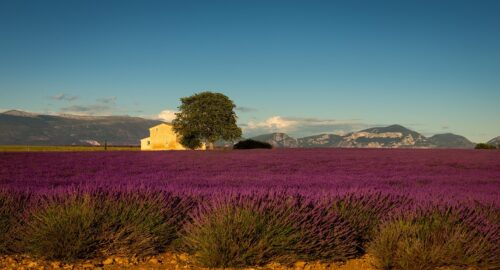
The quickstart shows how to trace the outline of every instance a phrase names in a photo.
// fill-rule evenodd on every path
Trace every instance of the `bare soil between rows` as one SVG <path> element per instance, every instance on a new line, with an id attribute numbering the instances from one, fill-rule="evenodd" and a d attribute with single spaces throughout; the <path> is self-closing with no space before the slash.
<path id="1" fill-rule="evenodd" d="M 64 263 L 57 261 L 49 261 L 26 256 L 0 256 L 0 269 L 11 270 L 45 270 L 56 269 L 79 270 L 111 270 L 126 269 L 149 270 L 172 269 L 191 269 L 195 270 L 214 269 L 210 268 L 199 267 L 195 264 L 192 258 L 185 254 L 166 253 L 156 256 L 142 259 L 121 257 L 110 257 L 103 260 L 88 260 L 71 263 Z M 373 259 L 370 255 L 366 255 L 360 258 L 349 260 L 345 262 L 311 262 L 299 261 L 286 265 L 278 263 L 271 263 L 264 266 L 240 268 L 250 270 L 285 270 L 289 269 L 304 270 L 376 270 L 373 266 Z M 224 268 L 228 270 L 234 268 Z"/>

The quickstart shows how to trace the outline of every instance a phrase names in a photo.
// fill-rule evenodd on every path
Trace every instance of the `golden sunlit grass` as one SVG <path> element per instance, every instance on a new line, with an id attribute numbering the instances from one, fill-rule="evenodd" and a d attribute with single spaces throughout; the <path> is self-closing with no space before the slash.
<path id="1" fill-rule="evenodd" d="M 91 151 L 136 151 L 140 150 L 140 146 L 107 146 L 106 150 L 104 146 L 41 146 L 19 145 L 0 145 L 0 152 L 68 152 Z"/>

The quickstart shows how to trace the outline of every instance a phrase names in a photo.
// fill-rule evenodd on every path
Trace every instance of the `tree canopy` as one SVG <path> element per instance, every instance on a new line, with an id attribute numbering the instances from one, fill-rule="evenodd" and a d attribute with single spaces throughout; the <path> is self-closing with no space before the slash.
<path id="1" fill-rule="evenodd" d="M 188 97 L 181 98 L 181 104 L 179 107 L 179 113 L 176 113 L 176 119 L 172 120 L 173 128 L 182 138 L 180 143 L 191 149 L 201 147 L 202 143 L 206 144 L 208 149 L 213 149 L 213 145 L 215 141 L 220 140 L 233 141 L 240 138 L 242 133 L 241 129 L 236 125 L 237 117 L 234 111 L 236 105 L 225 94 L 210 92 L 201 92 Z"/>

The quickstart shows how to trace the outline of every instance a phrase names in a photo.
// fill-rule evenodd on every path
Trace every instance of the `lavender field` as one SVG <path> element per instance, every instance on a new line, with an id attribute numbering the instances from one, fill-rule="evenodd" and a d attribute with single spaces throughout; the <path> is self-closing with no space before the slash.
<path id="1" fill-rule="evenodd" d="M 259 265 L 282 260 L 345 260 L 358 257 L 368 252 L 376 257 L 378 269 L 432 269 L 443 266 L 468 266 L 492 269 L 500 266 L 500 151 L 402 149 L 288 149 L 290 150 L 133 152 L 15 153 L 0 153 L 0 243 L 0 253 L 28 253 L 52 259 L 70 260 L 101 257 L 113 254 L 144 256 L 171 250 L 183 251 L 193 255 L 201 266 L 215 267 Z"/>
<path id="2" fill-rule="evenodd" d="M 493 151 L 453 150 L 345 149 L 291 150 L 258 151 L 178 152 L 156 152 L 152 153 L 136 152 L 108 152 L 88 153 L 84 152 L 64 153 L 2 153 L 0 161 L 0 186 L 18 190 L 47 191 L 78 187 L 121 187 L 127 189 L 151 188 L 157 190 L 213 194 L 215 192 L 247 192 L 253 190 L 267 191 L 272 190 L 313 194 L 373 191 L 402 195 L 425 201 L 477 201 L 499 205 L 500 199 L 500 153 Z"/>

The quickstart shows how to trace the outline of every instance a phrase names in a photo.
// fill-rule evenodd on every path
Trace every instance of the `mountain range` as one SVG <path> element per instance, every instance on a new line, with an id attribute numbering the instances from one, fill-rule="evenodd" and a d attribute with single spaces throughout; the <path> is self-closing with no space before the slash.
<path id="1" fill-rule="evenodd" d="M 472 148 L 476 145 L 463 136 L 450 133 L 438 134 L 430 137 L 426 137 L 417 132 L 411 130 L 399 125 L 392 125 L 385 127 L 376 127 L 350 133 L 345 135 L 325 134 L 318 135 L 295 139 L 284 133 L 274 133 L 257 136 L 252 139 L 269 143 L 276 147 L 298 147 L 305 148 L 328 147 L 365 148 Z"/>
<path id="2" fill-rule="evenodd" d="M 15 110 L 11 110 L 0 114 L 0 145 L 97 145 L 104 144 L 105 140 L 109 145 L 138 145 L 141 138 L 149 137 L 149 128 L 162 122 L 161 121 L 145 119 L 137 117 L 121 116 L 103 116 L 49 115 L 36 114 Z"/>
<path id="3" fill-rule="evenodd" d="M 0 114 L 0 145 L 99 145 L 106 142 L 111 145 L 138 145 L 141 138 L 149 136 L 149 128 L 163 121 L 126 116 L 88 116 L 66 115 L 47 115 L 30 113 L 17 110 L 10 110 Z M 273 133 L 256 136 L 251 139 L 270 143 L 277 148 L 298 148 L 334 147 L 391 148 L 472 148 L 476 145 L 463 136 L 450 133 L 440 134 L 429 137 L 425 137 L 419 133 L 399 125 L 393 125 L 385 127 L 375 127 L 343 135 L 323 134 L 299 138 L 294 138 L 284 133 Z M 500 135 L 487 143 L 493 144 L 500 144 Z"/>

